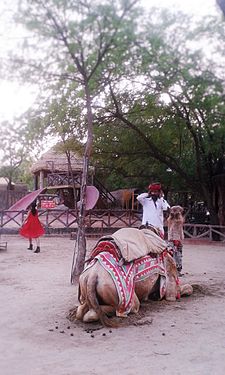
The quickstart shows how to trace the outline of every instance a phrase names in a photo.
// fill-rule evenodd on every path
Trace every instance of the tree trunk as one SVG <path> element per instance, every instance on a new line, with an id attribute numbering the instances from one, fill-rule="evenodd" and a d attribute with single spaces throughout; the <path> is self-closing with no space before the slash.
<path id="1" fill-rule="evenodd" d="M 80 207 L 78 215 L 78 223 L 77 236 L 75 244 L 74 255 L 71 276 L 71 283 L 77 282 L 80 274 L 84 268 L 84 264 L 86 253 L 86 248 L 85 225 L 85 221 L 86 191 L 88 171 L 88 157 L 84 156 L 83 163 L 83 170 L 81 187 L 80 202 Z M 75 258 L 76 255 L 76 260 Z"/>
<path id="2" fill-rule="evenodd" d="M 83 271 L 86 253 L 86 247 L 85 226 L 86 204 L 86 191 L 88 176 L 88 172 L 89 160 L 91 153 L 93 141 L 93 117 L 91 103 L 91 99 L 87 82 L 85 86 L 86 102 L 87 114 L 88 132 L 83 164 L 83 170 L 81 187 L 80 202 L 80 208 L 78 218 L 78 223 L 77 238 L 76 238 L 71 276 L 71 283 L 77 282 L 82 271 Z"/>
<path id="3" fill-rule="evenodd" d="M 75 184 L 74 176 L 71 163 L 71 157 L 70 152 L 66 151 L 66 154 L 68 162 L 68 170 L 70 177 L 71 175 L 73 189 L 74 201 L 74 207 L 77 215 L 77 194 Z M 69 184 L 69 181 L 68 182 Z"/>
<path id="4" fill-rule="evenodd" d="M 223 180 L 222 178 L 221 180 L 221 175 L 217 176 L 212 177 L 212 191 L 207 191 L 207 195 L 205 191 L 204 190 L 204 194 L 207 205 L 207 207 L 210 213 L 210 224 L 216 226 L 218 226 L 218 231 L 220 228 L 220 226 L 223 226 L 225 222 L 225 202 L 224 198 L 225 190 L 223 182 L 225 179 L 225 175 Z M 213 240 L 216 241 L 220 241 L 220 235 L 216 233 L 213 233 Z"/>

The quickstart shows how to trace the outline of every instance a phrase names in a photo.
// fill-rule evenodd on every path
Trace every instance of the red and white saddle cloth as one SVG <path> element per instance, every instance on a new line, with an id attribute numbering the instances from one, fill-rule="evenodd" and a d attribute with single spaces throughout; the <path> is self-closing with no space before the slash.
<path id="1" fill-rule="evenodd" d="M 118 257 L 107 251 L 103 251 L 95 255 L 95 258 L 88 265 L 85 270 L 92 266 L 97 260 L 111 276 L 115 284 L 118 294 L 119 299 L 119 303 L 118 308 L 116 312 L 118 316 L 126 316 L 130 312 L 132 305 L 132 301 L 134 294 L 134 283 L 136 280 L 140 281 L 144 280 L 148 277 L 153 274 L 158 273 L 162 276 L 160 282 L 160 297 L 163 298 L 165 294 L 166 282 L 165 269 L 163 263 L 163 255 L 153 258 L 148 255 L 131 262 L 122 264 L 118 263 Z"/>

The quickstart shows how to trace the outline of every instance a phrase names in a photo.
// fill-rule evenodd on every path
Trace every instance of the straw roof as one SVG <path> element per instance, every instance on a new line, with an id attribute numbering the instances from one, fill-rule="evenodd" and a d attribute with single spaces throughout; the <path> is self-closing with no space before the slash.
<path id="1" fill-rule="evenodd" d="M 51 173 L 52 172 L 63 172 L 68 171 L 68 163 L 67 158 L 64 152 L 57 150 L 54 147 L 42 155 L 38 161 L 33 164 L 31 168 L 31 172 L 35 174 L 36 172 L 43 171 Z M 78 172 L 83 170 L 83 159 L 80 155 L 71 152 L 71 162 L 72 170 L 76 172 L 77 171 Z"/>

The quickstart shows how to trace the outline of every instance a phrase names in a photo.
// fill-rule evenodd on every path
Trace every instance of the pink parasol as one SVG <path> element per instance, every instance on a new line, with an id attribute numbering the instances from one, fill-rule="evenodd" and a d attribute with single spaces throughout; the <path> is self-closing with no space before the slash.
<path id="1" fill-rule="evenodd" d="M 99 190 L 94 186 L 87 186 L 86 193 L 86 210 L 89 210 L 93 208 L 96 204 L 99 198 Z"/>

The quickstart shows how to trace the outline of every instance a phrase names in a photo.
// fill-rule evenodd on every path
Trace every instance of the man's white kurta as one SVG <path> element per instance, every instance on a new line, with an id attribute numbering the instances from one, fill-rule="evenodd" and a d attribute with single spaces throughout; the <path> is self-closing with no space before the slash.
<path id="1" fill-rule="evenodd" d="M 143 208 L 143 213 L 142 224 L 145 225 L 147 223 L 154 226 L 155 227 L 159 228 L 162 233 L 164 233 L 163 223 L 164 219 L 163 215 L 163 211 L 165 211 L 170 207 L 167 201 L 163 198 L 158 198 L 156 202 L 150 197 L 149 197 L 148 193 L 143 193 L 137 196 L 137 200 L 142 204 Z"/>

